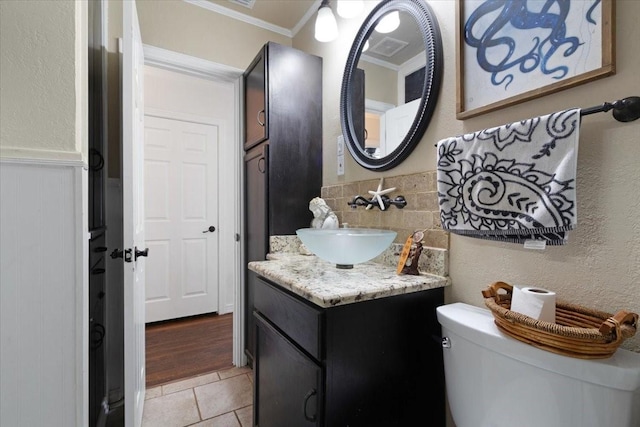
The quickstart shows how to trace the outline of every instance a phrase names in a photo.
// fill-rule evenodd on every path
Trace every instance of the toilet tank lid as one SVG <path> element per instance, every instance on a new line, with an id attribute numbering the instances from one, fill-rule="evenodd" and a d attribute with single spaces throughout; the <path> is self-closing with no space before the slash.
<path id="1" fill-rule="evenodd" d="M 633 391 L 640 390 L 640 353 L 636 353 L 623 349 L 618 349 L 611 358 L 588 360 L 568 357 L 545 351 L 519 341 L 504 334 L 495 325 L 493 316 L 489 310 L 462 303 L 455 303 L 437 307 L 437 314 L 438 320 L 442 327 L 457 335 L 489 350 L 534 366 L 579 380 L 620 390 Z M 456 344 L 452 341 L 452 351 Z"/>

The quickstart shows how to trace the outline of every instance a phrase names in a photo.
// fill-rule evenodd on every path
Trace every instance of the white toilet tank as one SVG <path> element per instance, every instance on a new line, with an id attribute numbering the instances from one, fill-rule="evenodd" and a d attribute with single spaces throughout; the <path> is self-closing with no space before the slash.
<path id="1" fill-rule="evenodd" d="M 585 360 L 563 356 L 535 348 L 505 335 L 496 328 L 491 311 L 461 303 L 437 307 L 437 316 L 442 328 L 443 337 L 448 338 L 449 348 L 443 343 L 443 348 L 447 394 L 452 415 L 457 427 L 640 427 L 640 354 L 620 349 L 609 359 Z"/>

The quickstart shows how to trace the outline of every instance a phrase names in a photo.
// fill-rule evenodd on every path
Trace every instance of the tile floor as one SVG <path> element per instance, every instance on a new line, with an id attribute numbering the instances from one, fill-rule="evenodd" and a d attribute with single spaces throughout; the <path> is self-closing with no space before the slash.
<path id="1" fill-rule="evenodd" d="M 187 426 L 200 427 L 244 427 L 252 425 L 253 411 L 253 380 L 251 368 L 245 367 L 223 370 L 147 389 L 142 422 L 142 427 L 183 427 Z"/>

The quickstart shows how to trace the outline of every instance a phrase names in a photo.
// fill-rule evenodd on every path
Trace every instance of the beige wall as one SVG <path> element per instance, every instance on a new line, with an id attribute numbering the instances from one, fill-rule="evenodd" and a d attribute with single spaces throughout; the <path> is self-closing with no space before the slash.
<path id="1" fill-rule="evenodd" d="M 2 157 L 74 160 L 86 160 L 87 102 L 87 3 L 70 0 L 54 1 L 0 1 L 0 117 L 0 153 Z"/>
<path id="2" fill-rule="evenodd" d="M 394 105 L 398 105 L 398 91 L 397 85 L 386 83 L 392 81 L 397 81 L 397 72 L 387 68 L 361 60 L 357 66 L 365 71 L 365 90 L 366 98 L 369 99 Z"/>
<path id="3" fill-rule="evenodd" d="M 291 46 L 291 38 L 239 21 L 180 0 L 136 0 L 137 10 L 143 44 L 192 56 L 243 70 L 249 65 L 262 46 L 269 41 Z M 110 93 L 109 98 L 109 129 L 119 130 L 119 101 L 118 94 L 119 88 L 117 78 L 119 71 L 117 38 L 122 36 L 122 9 L 121 0 L 108 0 L 108 27 L 109 35 L 107 44 Z M 108 177 L 116 177 L 120 176 L 119 132 L 109 132 Z"/>
<path id="4" fill-rule="evenodd" d="M 566 246 L 549 248 L 541 252 L 526 250 L 519 246 L 450 235 L 450 272 L 452 283 L 447 295 L 448 302 L 460 301 L 483 306 L 480 290 L 493 281 L 500 280 L 522 285 L 533 284 L 554 290 L 562 297 L 582 305 L 613 311 L 624 308 L 640 314 L 640 192 L 638 186 L 640 177 L 640 121 L 624 124 L 613 120 L 610 114 L 598 114 L 584 119 L 582 124 L 578 170 L 578 229 L 570 234 L 570 241 Z M 436 112 L 423 139 L 411 156 L 397 168 L 381 173 L 370 172 L 360 167 L 347 155 L 344 177 L 336 176 L 336 137 L 340 134 L 339 111 L 340 84 L 349 47 L 360 23 L 339 21 L 341 36 L 337 41 L 325 44 L 315 43 L 311 26 L 307 25 L 294 39 L 293 46 L 324 57 L 323 182 L 325 186 L 435 170 L 436 154 L 434 144 L 441 138 L 498 125 L 575 106 L 588 107 L 627 96 L 640 95 L 640 55 L 636 41 L 640 39 L 640 27 L 636 24 L 640 14 L 640 2 L 633 0 L 618 0 L 616 17 L 617 35 L 617 74 L 609 77 L 508 108 L 463 121 L 455 120 L 455 2 L 451 0 L 430 0 L 439 22 L 444 45 L 444 78 Z M 624 343 L 624 347 L 640 352 L 640 335 Z"/>
<path id="5" fill-rule="evenodd" d="M 201 58 L 244 70 L 250 63 L 263 45 L 269 41 L 291 46 L 291 38 L 248 24 L 179 0 L 137 0 L 137 6 L 143 43 L 149 45 Z"/>

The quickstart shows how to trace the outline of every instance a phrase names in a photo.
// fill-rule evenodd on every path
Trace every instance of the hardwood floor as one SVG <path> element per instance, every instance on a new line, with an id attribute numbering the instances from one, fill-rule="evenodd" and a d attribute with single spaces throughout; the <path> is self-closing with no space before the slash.
<path id="1" fill-rule="evenodd" d="M 151 387 L 180 379 L 188 378 L 197 375 L 232 367 L 232 314 L 218 315 L 214 313 L 181 319 L 147 324 L 146 329 L 146 386 Z"/>

